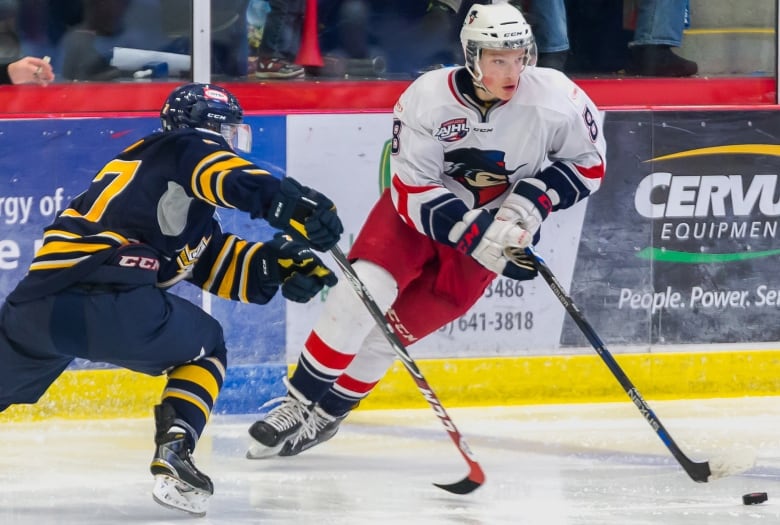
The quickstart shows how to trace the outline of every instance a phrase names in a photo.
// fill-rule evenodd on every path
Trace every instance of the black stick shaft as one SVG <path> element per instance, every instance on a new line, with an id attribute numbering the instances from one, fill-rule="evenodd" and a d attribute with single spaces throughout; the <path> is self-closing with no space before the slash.
<path id="1" fill-rule="evenodd" d="M 450 437 L 469 466 L 469 473 L 465 478 L 457 482 L 449 484 L 433 484 L 443 489 L 458 494 L 466 494 L 475 490 L 485 482 L 485 476 L 483 470 L 474 457 L 468 445 L 423 375 L 416 363 L 411 357 L 383 313 L 341 249 L 337 245 L 331 248 L 331 253 L 347 279 L 366 307 L 390 344 L 413 379 L 418 388 L 444 426 Z"/>
<path id="2" fill-rule="evenodd" d="M 531 258 L 539 272 L 563 306 L 623 388 L 631 400 L 681 466 L 694 481 L 701 482 L 707 482 L 711 474 L 711 470 L 708 462 L 694 462 L 683 453 L 659 419 L 613 357 L 590 324 L 568 294 L 564 290 L 544 260 L 537 255 L 531 248 L 526 248 L 526 254 Z"/>

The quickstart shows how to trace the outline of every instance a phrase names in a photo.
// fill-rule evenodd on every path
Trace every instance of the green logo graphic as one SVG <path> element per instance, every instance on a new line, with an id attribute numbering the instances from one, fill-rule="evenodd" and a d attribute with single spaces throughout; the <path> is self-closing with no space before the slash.
<path id="1" fill-rule="evenodd" d="M 392 140 L 388 139 L 383 146 L 379 166 L 379 187 L 380 195 L 386 189 L 390 187 L 391 179 L 390 157 L 391 155 L 391 144 Z"/>
<path id="2" fill-rule="evenodd" d="M 780 249 L 751 252 L 745 252 L 718 254 L 714 253 L 695 253 L 671 250 L 663 248 L 644 248 L 635 255 L 639 258 L 664 262 L 696 264 L 723 263 L 748 260 L 761 258 L 780 254 Z"/>

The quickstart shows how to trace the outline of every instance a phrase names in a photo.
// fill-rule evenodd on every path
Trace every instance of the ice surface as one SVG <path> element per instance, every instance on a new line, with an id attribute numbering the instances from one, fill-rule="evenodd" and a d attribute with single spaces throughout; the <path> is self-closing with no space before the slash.
<path id="1" fill-rule="evenodd" d="M 433 486 L 433 482 L 454 482 L 466 475 L 467 466 L 431 410 L 358 411 L 347 420 L 334 440 L 293 458 L 248 461 L 244 456 L 248 443 L 247 429 L 253 417 L 214 417 L 195 454 L 197 465 L 214 479 L 216 491 L 206 518 L 196 518 L 157 505 L 151 498 L 152 478 L 147 469 L 152 453 L 152 419 L 8 423 L 0 426 L 0 525 L 80 524 L 246 524 L 367 525 L 371 524 L 540 525 L 728 525 L 780 523 L 780 397 L 649 402 L 681 449 L 695 461 L 755 450 L 756 465 L 744 473 L 703 484 L 693 482 L 670 455 L 663 444 L 628 399 L 625 403 L 448 409 L 486 473 L 487 483 L 469 496 L 454 496 Z M 741 494 L 760 491 L 769 493 L 768 503 L 744 507 Z"/>

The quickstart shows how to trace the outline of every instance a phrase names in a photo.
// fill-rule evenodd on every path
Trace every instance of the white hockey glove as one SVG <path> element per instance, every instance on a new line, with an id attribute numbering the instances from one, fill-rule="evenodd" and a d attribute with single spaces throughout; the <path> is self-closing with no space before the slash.
<path id="1" fill-rule="evenodd" d="M 545 190 L 543 181 L 533 178 L 519 179 L 515 184 L 511 192 L 505 199 L 497 211 L 496 219 L 508 221 L 519 225 L 532 234 L 536 235 L 543 221 L 552 210 L 553 204 Z"/>
<path id="2" fill-rule="evenodd" d="M 498 274 L 517 279 L 525 279 L 525 271 L 522 278 L 515 270 L 519 267 L 509 261 L 504 251 L 513 248 L 523 249 L 531 243 L 533 235 L 523 228 L 512 222 L 496 219 L 487 211 L 482 209 L 469 210 L 464 214 L 462 220 L 455 224 L 449 232 L 448 239 L 458 251 L 469 255 L 486 268 Z"/>

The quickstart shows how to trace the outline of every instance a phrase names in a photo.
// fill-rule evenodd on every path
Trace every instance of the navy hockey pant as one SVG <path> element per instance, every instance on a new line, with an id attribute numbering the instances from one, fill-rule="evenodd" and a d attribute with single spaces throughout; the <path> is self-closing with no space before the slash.
<path id="1" fill-rule="evenodd" d="M 151 285 L 145 285 L 121 291 L 75 287 L 51 296 L 15 304 L 6 302 L 0 311 L 0 412 L 12 404 L 35 403 L 75 357 L 111 364 L 149 375 L 159 375 L 175 367 L 196 359 L 214 357 L 224 366 L 226 362 L 226 352 L 222 329 L 218 321 L 189 301 Z M 195 424 L 199 434 L 201 424 Z"/>

